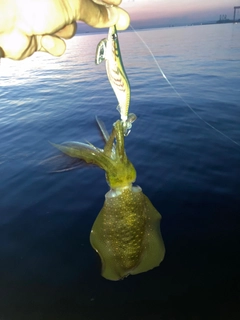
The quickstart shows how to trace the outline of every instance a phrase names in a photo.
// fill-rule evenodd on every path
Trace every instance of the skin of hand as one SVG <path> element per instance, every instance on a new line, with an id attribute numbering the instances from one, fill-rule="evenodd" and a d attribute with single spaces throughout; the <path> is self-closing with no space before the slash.
<path id="1" fill-rule="evenodd" d="M 123 30 L 127 28 L 130 22 L 129 15 L 122 9 L 118 7 L 122 0 L 0 0 L 0 57 L 4 57 L 16 60 L 20 60 L 30 56 L 37 51 L 47 52 L 55 56 L 60 56 L 65 52 L 66 46 L 64 39 L 69 39 L 75 35 L 77 29 L 77 25 L 76 21 L 80 20 L 93 27 L 98 28 L 105 28 L 116 24 L 119 30 Z"/>

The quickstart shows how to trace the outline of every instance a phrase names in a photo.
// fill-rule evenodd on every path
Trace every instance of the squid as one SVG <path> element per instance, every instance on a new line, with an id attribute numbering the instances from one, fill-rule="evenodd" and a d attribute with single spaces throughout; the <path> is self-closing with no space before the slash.
<path id="1" fill-rule="evenodd" d="M 123 121 L 117 120 L 113 125 L 111 134 L 109 135 L 102 121 L 97 119 L 98 124 L 105 141 L 104 149 L 100 149 L 89 143 L 73 142 L 68 142 L 61 144 L 54 144 L 52 145 L 65 154 L 71 157 L 80 159 L 88 163 L 96 165 L 105 171 L 106 179 L 110 189 L 106 194 L 104 204 L 93 225 L 90 234 L 90 242 L 93 248 L 101 258 L 102 268 L 101 274 L 105 278 L 113 281 L 122 279 L 130 275 L 134 275 L 145 272 L 159 266 L 163 259 L 165 254 L 165 248 L 160 230 L 160 224 L 161 216 L 148 198 L 139 186 L 133 184 L 136 179 L 136 171 L 133 165 L 128 158 L 125 150 L 124 143 L 125 126 Z M 129 117 L 134 119 L 134 115 L 130 114 Z"/>

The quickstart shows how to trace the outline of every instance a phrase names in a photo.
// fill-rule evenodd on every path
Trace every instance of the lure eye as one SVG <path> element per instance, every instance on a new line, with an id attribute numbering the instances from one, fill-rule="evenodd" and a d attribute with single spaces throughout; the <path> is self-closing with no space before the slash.
<path id="1" fill-rule="evenodd" d="M 117 34 L 115 33 L 113 34 L 112 35 L 112 39 L 115 41 L 117 38 Z"/>

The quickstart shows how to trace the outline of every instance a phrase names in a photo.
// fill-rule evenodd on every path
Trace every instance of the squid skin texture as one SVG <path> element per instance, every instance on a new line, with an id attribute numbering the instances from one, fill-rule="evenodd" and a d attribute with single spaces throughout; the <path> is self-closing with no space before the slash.
<path id="1" fill-rule="evenodd" d="M 90 236 L 90 240 L 92 247 L 96 250 L 100 257 L 102 262 L 102 276 L 109 280 L 119 280 L 131 274 L 133 275 L 144 272 L 159 266 L 165 255 L 165 249 L 160 230 L 160 224 L 161 216 L 149 200 L 143 193 L 140 187 L 134 187 L 130 186 L 121 190 L 120 194 L 116 194 L 112 189 L 106 194 L 104 205 L 94 223 Z"/>

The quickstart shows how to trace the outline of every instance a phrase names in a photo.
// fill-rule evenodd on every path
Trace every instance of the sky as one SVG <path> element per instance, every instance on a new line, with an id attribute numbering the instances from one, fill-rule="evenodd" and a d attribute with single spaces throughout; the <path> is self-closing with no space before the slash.
<path id="1" fill-rule="evenodd" d="M 240 0 L 123 0 L 121 6 L 130 14 L 132 26 L 155 25 L 178 25 L 212 21 L 217 21 L 220 15 L 227 15 L 227 18 L 232 19 L 233 17 L 233 6 L 240 6 Z M 240 9 L 238 12 L 238 16 L 240 19 Z"/>
<path id="2" fill-rule="evenodd" d="M 122 0 L 121 7 L 125 9 L 130 15 L 132 27 L 137 28 L 154 27 L 187 25 L 197 23 L 213 22 L 219 20 L 220 15 L 227 15 L 227 18 L 233 19 L 233 6 L 240 6 L 240 0 Z M 82 23 L 80 23 L 78 29 L 79 33 L 86 32 L 97 31 L 89 27 Z M 240 9 L 238 9 L 236 18 L 240 20 Z"/>

